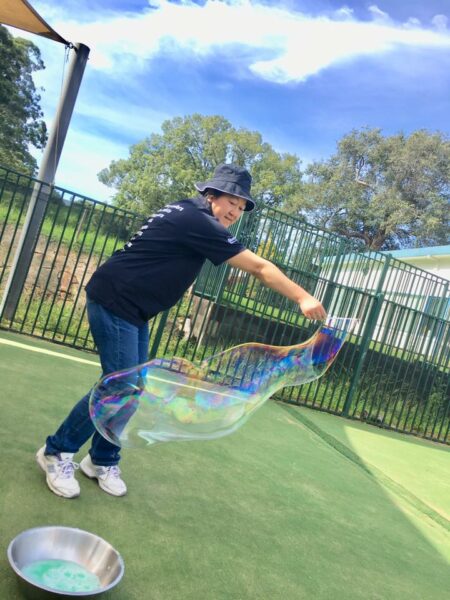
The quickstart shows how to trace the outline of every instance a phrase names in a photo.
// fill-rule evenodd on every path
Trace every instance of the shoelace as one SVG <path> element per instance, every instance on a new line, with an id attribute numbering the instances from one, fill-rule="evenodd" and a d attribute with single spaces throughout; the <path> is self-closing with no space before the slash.
<path id="1" fill-rule="evenodd" d="M 74 462 L 69 459 L 58 460 L 58 466 L 60 470 L 60 474 L 61 478 L 66 479 L 72 478 L 75 470 L 79 469 L 79 464 Z"/>
<path id="2" fill-rule="evenodd" d="M 120 468 L 116 465 L 112 465 L 110 466 L 96 466 L 96 469 L 97 475 L 103 479 L 106 479 L 110 477 L 113 478 L 120 479 L 120 475 L 121 473 Z"/>
<path id="3" fill-rule="evenodd" d="M 108 469 L 110 476 L 114 477 L 115 478 L 120 478 L 120 473 L 121 473 L 120 469 L 117 465 L 113 465 L 108 468 Z"/>

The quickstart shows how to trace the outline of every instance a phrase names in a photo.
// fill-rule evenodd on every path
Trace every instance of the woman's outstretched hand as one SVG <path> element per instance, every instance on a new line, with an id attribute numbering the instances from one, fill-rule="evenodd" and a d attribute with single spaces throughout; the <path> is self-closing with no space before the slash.
<path id="1" fill-rule="evenodd" d="M 326 312 L 320 301 L 314 297 L 309 294 L 302 298 L 298 302 L 300 308 L 305 317 L 312 320 L 325 320 L 327 316 Z"/>

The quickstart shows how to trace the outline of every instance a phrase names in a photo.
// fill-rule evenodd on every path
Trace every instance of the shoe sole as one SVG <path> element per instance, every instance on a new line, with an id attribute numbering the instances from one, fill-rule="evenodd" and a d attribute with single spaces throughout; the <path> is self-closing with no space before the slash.
<path id="1" fill-rule="evenodd" d="M 38 465 L 43 470 L 46 475 L 46 481 L 47 485 L 52 492 L 56 495 L 63 498 L 70 499 L 79 497 L 80 492 L 70 495 L 66 495 L 52 485 L 52 483 L 48 476 L 45 463 L 41 462 L 41 455 L 36 454 L 35 458 Z"/>
<path id="2" fill-rule="evenodd" d="M 91 480 L 96 479 L 100 488 L 107 493 L 115 497 L 121 497 L 125 495 L 126 495 L 127 491 L 126 489 L 123 493 L 118 494 L 113 492 L 107 488 L 102 485 L 102 480 L 98 478 L 98 476 L 89 471 L 83 466 L 82 461 L 80 464 L 80 469 L 83 474 Z"/>

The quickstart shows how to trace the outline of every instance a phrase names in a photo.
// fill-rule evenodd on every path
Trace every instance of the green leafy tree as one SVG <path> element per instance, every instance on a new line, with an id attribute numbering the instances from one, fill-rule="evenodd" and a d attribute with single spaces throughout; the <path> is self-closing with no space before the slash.
<path id="1" fill-rule="evenodd" d="M 40 105 L 40 97 L 37 91 L 32 78 L 33 72 L 45 68 L 38 47 L 28 40 L 13 37 L 6 28 L 0 25 L 0 163 L 15 170 L 33 174 L 36 168 L 36 161 L 29 151 L 29 145 L 39 148 L 43 148 L 47 139 L 47 133 L 45 123 L 42 119 L 43 115 Z"/>
<path id="2" fill-rule="evenodd" d="M 312 163 L 306 170 L 306 183 L 300 195 L 285 204 L 285 208 L 288 212 L 305 215 L 308 221 L 346 236 L 359 240 L 365 248 L 374 250 L 424 246 L 449 243 L 450 159 L 450 141 L 441 133 L 429 133 L 423 129 L 406 136 L 402 133 L 384 138 L 379 129 L 364 129 L 359 131 L 355 130 L 341 139 L 335 154 L 326 161 Z"/>
<path id="3" fill-rule="evenodd" d="M 233 162 L 249 169 L 253 177 L 252 196 L 270 206 L 278 206 L 284 201 L 299 193 L 302 177 L 298 159 L 295 155 L 278 153 L 267 143 L 263 142 L 260 134 L 244 129 L 236 129 L 223 117 L 195 114 L 185 117 L 177 117 L 162 123 L 162 134 L 154 134 L 131 147 L 129 158 L 111 162 L 109 167 L 98 173 L 101 182 L 118 190 L 113 200 L 117 206 L 146 214 L 175 199 L 190 196 L 194 193 L 194 182 L 207 180 L 213 173 L 215 167 L 222 162 Z"/>

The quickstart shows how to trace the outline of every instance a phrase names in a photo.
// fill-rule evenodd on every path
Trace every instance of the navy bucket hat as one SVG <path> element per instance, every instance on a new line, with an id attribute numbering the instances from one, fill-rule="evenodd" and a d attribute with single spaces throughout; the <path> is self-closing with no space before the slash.
<path id="1" fill-rule="evenodd" d="M 250 195 L 252 179 L 251 175 L 246 169 L 233 164 L 224 164 L 217 165 L 212 179 L 205 182 L 199 182 L 195 184 L 196 189 L 201 193 L 209 188 L 242 198 L 246 200 L 246 204 L 245 211 L 252 211 L 255 207 L 255 201 Z"/>

